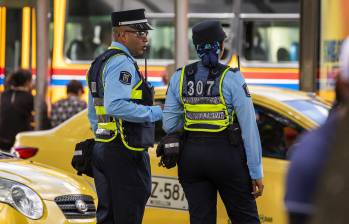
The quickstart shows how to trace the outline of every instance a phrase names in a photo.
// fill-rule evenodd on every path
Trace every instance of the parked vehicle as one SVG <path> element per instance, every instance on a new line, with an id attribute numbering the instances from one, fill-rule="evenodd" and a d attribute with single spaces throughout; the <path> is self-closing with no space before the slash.
<path id="1" fill-rule="evenodd" d="M 287 157 L 289 149 L 301 133 L 317 127 L 326 120 L 330 106 L 313 95 L 302 92 L 272 87 L 251 87 L 250 90 L 255 108 L 258 127 L 260 133 L 263 151 L 264 178 L 265 188 L 263 197 L 258 198 L 257 201 L 261 222 L 287 223 L 286 215 L 283 204 L 284 186 L 284 180 L 288 164 Z M 21 150 L 28 148 L 28 150 L 39 149 L 38 153 L 29 160 L 46 163 L 69 172 L 75 173 L 70 164 L 76 142 L 93 137 L 89 124 L 86 111 L 83 111 L 54 129 L 46 131 L 21 133 L 17 137 L 14 149 Z M 153 186 L 152 193 L 147 205 L 143 223 L 167 223 L 171 216 L 171 223 L 189 223 L 188 205 L 185 199 L 184 193 L 178 181 L 177 169 L 165 169 L 158 166 L 159 159 L 155 156 L 155 147 L 149 150 L 151 161 L 152 182 Z M 225 211 L 223 203 L 219 201 L 218 206 L 217 223 L 224 224 L 228 223 L 229 219 Z M 160 104 L 164 102 L 166 88 L 157 88 L 156 93 L 156 103 Z M 159 140 L 164 134 L 161 128 L 161 122 L 157 122 L 156 127 L 156 136 Z"/>
<path id="2" fill-rule="evenodd" d="M 92 186 L 83 178 L 62 170 L 34 162 L 21 159 L 11 154 L 5 153 L 0 151 L 0 224 L 20 224 L 35 223 L 39 224 L 56 223 L 68 224 L 81 223 L 92 224 L 96 223 L 96 210 L 97 198 L 96 193 Z"/>

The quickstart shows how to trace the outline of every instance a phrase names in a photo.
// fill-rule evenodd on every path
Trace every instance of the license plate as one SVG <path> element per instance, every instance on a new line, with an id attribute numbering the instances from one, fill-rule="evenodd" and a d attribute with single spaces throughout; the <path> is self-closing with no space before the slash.
<path id="1" fill-rule="evenodd" d="M 184 210 L 188 210 L 188 203 L 185 197 L 183 189 L 180 184 L 177 178 L 164 177 L 156 176 L 152 176 L 152 188 L 151 195 L 146 205 L 150 207 L 155 207 L 171 209 Z"/>

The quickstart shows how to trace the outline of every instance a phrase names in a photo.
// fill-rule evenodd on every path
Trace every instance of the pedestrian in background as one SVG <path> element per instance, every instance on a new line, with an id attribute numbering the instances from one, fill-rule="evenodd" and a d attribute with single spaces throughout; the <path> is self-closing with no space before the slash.
<path id="1" fill-rule="evenodd" d="M 0 149 L 9 152 L 15 141 L 15 137 L 19 132 L 33 130 L 33 116 L 34 98 L 31 92 L 32 90 L 32 73 L 28 70 L 18 70 L 8 76 L 6 80 L 7 87 L 5 91 L 0 95 Z"/>
<path id="2" fill-rule="evenodd" d="M 140 57 L 144 55 L 148 42 L 148 30 L 152 29 L 145 17 L 145 9 L 130 10 L 111 13 L 113 41 L 109 49 L 95 59 L 88 72 L 89 97 L 88 106 L 88 117 L 95 135 L 95 143 L 92 155 L 93 174 L 98 197 L 97 218 L 97 223 L 138 224 L 142 223 L 145 206 L 151 191 L 151 185 L 150 163 L 147 148 L 154 145 L 155 121 L 162 119 L 162 112 L 160 106 L 153 106 L 153 89 L 140 72 L 134 57 Z"/>
<path id="3" fill-rule="evenodd" d="M 261 196 L 263 191 L 263 176 L 260 139 L 256 122 L 255 113 L 250 94 L 244 79 L 238 69 L 233 69 L 218 62 L 223 54 L 224 47 L 223 41 L 227 37 L 218 21 L 207 21 L 195 25 L 192 30 L 192 37 L 194 45 L 201 60 L 177 70 L 172 77 L 168 89 L 164 110 L 163 129 L 169 134 L 179 131 L 185 130 L 184 142 L 178 163 L 178 170 L 179 180 L 183 188 L 189 204 L 190 224 L 216 224 L 217 191 L 219 192 L 232 223 L 247 224 L 259 223 L 259 218 L 255 198 Z"/>
<path id="4" fill-rule="evenodd" d="M 67 95 L 67 97 L 56 102 L 52 105 L 51 116 L 51 123 L 52 127 L 56 127 L 57 126 L 71 117 L 76 114 L 85 109 L 87 106 L 86 102 L 83 100 L 81 98 L 84 92 L 84 90 L 83 86 L 81 82 L 76 80 L 71 80 L 67 85 L 66 89 Z"/>
<path id="5" fill-rule="evenodd" d="M 348 114 L 349 96 L 349 37 L 343 43 L 340 55 L 340 68 L 339 77 L 337 78 L 336 87 L 337 100 L 336 105 L 325 124 L 313 131 L 307 133 L 301 137 L 297 144 L 292 148 L 291 161 L 287 176 L 285 200 L 285 204 L 289 215 L 290 224 L 300 224 L 307 223 L 313 217 L 314 211 L 314 205 L 316 193 L 319 188 L 319 183 L 324 172 L 324 169 L 338 134 L 336 131 L 340 121 L 344 116 Z"/>
<path id="6" fill-rule="evenodd" d="M 349 62 L 349 37 L 344 43 L 340 59 L 341 74 L 340 79 L 345 81 L 338 85 L 337 91 L 341 96 L 338 106 L 335 110 L 338 115 L 337 124 L 334 130 L 330 130 L 336 133 L 330 144 L 329 154 L 326 158 L 326 162 L 317 187 L 312 217 L 309 224 L 343 224 L 348 223 L 348 209 L 349 189 L 348 191 L 349 181 L 348 163 L 349 153 L 348 149 L 349 141 Z"/>

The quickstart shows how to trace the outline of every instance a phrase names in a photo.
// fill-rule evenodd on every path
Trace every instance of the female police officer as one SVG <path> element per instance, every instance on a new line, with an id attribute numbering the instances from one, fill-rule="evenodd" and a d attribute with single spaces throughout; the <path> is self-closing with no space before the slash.
<path id="1" fill-rule="evenodd" d="M 163 129 L 168 133 L 173 133 L 184 128 L 186 136 L 178 164 L 179 181 L 183 187 L 189 204 L 190 220 L 191 224 L 203 223 L 207 224 L 216 223 L 217 189 L 220 194 L 232 223 L 259 223 L 258 215 L 255 198 L 262 195 L 263 188 L 262 175 L 261 146 L 252 102 L 245 82 L 238 69 L 232 69 L 218 62 L 219 58 L 223 52 L 223 41 L 226 36 L 218 21 L 206 21 L 193 26 L 193 42 L 197 50 L 200 61 L 183 67 L 175 72 L 170 82 L 163 113 Z M 241 135 L 239 128 L 239 124 L 241 128 Z"/>

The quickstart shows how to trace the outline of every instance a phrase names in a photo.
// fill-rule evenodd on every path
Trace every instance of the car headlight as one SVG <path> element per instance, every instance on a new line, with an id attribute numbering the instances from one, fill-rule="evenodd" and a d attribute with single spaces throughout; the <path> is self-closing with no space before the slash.
<path id="1" fill-rule="evenodd" d="M 42 201 L 38 195 L 38 194 L 28 187 L 20 183 L 5 179 L 0 178 L 0 202 L 6 203 L 14 207 L 20 212 L 27 217 L 31 219 L 38 219 L 42 217 L 43 213 L 43 205 Z"/>

